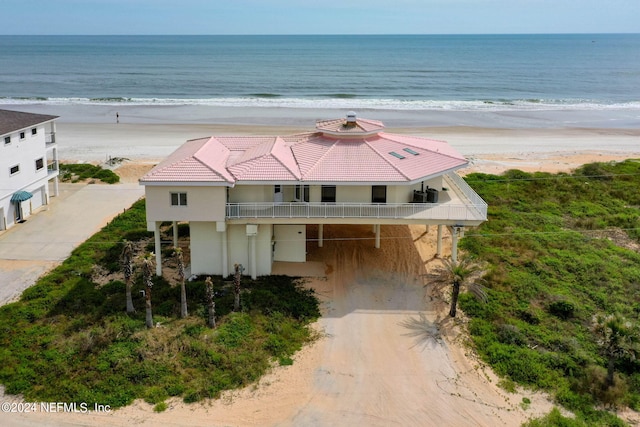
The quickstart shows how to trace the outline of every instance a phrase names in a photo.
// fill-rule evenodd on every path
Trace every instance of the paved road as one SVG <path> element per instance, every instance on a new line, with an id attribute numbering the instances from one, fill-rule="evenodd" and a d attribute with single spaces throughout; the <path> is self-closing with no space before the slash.
<path id="1" fill-rule="evenodd" d="M 25 223 L 19 224 L 0 234 L 0 306 L 18 298 L 22 291 L 35 283 L 37 278 L 66 259 L 72 250 L 101 228 L 110 220 L 145 194 L 143 188 L 137 184 L 120 184 L 110 185 L 60 184 L 60 196 L 51 198 L 51 203 L 41 211 L 30 217 Z"/>

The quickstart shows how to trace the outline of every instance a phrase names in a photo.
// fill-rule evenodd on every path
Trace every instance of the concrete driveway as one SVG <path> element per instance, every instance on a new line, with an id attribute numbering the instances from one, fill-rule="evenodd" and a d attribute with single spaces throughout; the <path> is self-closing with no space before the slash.
<path id="1" fill-rule="evenodd" d="M 51 203 L 42 210 L 28 218 L 25 223 L 19 224 L 0 234 L 0 306 L 16 299 L 43 274 L 58 265 L 69 256 L 72 250 L 101 228 L 109 221 L 144 195 L 144 189 L 138 183 L 108 185 L 100 184 L 60 184 L 60 196 L 51 198 Z"/>

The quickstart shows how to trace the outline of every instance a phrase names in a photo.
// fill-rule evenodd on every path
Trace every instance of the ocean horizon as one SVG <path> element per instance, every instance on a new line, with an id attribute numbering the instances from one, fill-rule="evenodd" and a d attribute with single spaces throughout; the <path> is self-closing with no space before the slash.
<path id="1" fill-rule="evenodd" d="M 538 115 L 550 112 L 616 118 L 619 113 L 623 127 L 640 125 L 640 34 L 513 34 L 509 35 L 384 35 L 160 36 L 0 36 L 0 104 L 5 107 L 68 110 L 154 107 L 179 109 L 232 110 L 271 111 L 280 109 L 303 110 L 356 110 L 360 111 L 451 114 L 466 113 L 496 115 Z"/>

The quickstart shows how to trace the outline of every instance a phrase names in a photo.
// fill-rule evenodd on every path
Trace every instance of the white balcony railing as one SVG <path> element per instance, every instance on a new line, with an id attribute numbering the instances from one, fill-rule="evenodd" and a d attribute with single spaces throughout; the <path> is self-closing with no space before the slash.
<path id="1" fill-rule="evenodd" d="M 443 203 L 376 204 L 342 203 L 272 203 L 262 202 L 260 203 L 229 203 L 226 207 L 226 219 L 255 218 L 367 218 L 390 219 L 430 219 L 453 220 L 486 220 L 486 205 Z"/>
<path id="2" fill-rule="evenodd" d="M 56 134 L 53 132 L 51 132 L 46 134 L 45 139 L 46 146 L 48 147 L 53 145 L 56 144 Z"/>
<path id="3" fill-rule="evenodd" d="M 300 202 L 285 203 L 279 202 L 229 203 L 226 206 L 226 219 L 274 218 L 360 218 L 393 219 L 485 221 L 487 217 L 487 204 L 466 182 L 456 174 L 446 174 L 444 182 L 449 194 L 453 193 L 454 197 L 443 203 L 340 203 Z"/>
<path id="4" fill-rule="evenodd" d="M 487 218 L 487 212 L 488 206 L 486 202 L 469 186 L 467 182 L 455 173 L 449 173 L 443 176 L 446 185 L 463 198 L 466 198 L 470 203 L 470 205 L 475 207 L 478 209 L 478 213 L 485 221 Z"/>

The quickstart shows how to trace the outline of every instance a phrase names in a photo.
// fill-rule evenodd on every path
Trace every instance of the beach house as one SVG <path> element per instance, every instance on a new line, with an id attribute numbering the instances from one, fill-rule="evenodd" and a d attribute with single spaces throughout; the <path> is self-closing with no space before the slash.
<path id="1" fill-rule="evenodd" d="M 58 164 L 55 121 L 57 116 L 45 115 L 0 109 L 0 231 L 9 228 L 17 223 L 24 221 L 40 207 L 49 203 L 50 192 L 53 191 L 53 195 L 58 195 Z M 53 188 L 49 188 L 51 183 Z"/>
<path id="2" fill-rule="evenodd" d="M 229 274 L 234 264 L 242 264 L 252 277 L 271 274 L 274 261 L 306 262 L 307 225 L 316 224 L 318 230 L 313 242 L 322 247 L 324 228 L 336 224 L 369 224 L 373 233 L 372 244 L 380 248 L 380 228 L 392 224 L 420 224 L 437 226 L 438 252 L 442 256 L 442 237 L 445 232 L 451 233 L 453 258 L 457 257 L 457 242 L 467 226 L 475 226 L 486 220 L 487 204 L 454 172 L 468 164 L 467 160 L 447 143 L 415 136 L 387 133 L 382 122 L 359 118 L 352 112 L 344 118 L 316 122 L 315 131 L 288 136 L 230 136 L 210 137 L 188 141 L 141 178 L 140 183 L 145 186 L 148 229 L 155 234 L 157 273 L 161 274 L 160 225 L 164 222 L 189 222 L 190 233 L 191 269 L 192 274 Z"/>

